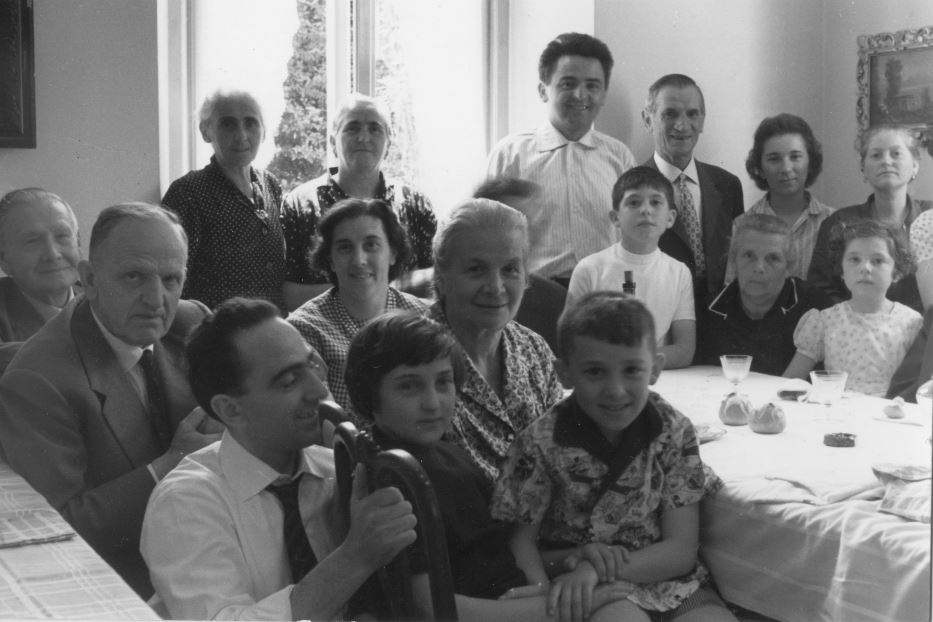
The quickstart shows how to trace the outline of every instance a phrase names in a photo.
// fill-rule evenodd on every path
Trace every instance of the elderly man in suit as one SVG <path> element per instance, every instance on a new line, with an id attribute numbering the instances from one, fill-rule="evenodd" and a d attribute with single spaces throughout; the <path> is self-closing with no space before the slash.
<path id="1" fill-rule="evenodd" d="M 702 92 L 693 79 L 681 74 L 669 74 L 660 78 L 650 87 L 642 118 L 655 143 L 654 155 L 644 164 L 660 171 L 674 186 L 678 215 L 673 227 L 664 233 L 658 242 L 661 250 L 688 265 L 694 278 L 694 292 L 698 307 L 702 308 L 708 294 L 717 292 L 723 287 L 726 270 L 728 248 L 733 219 L 744 212 L 742 185 L 738 178 L 725 170 L 696 160 L 693 153 L 705 122 L 705 102 Z"/>
<path id="2" fill-rule="evenodd" d="M 80 257 L 77 220 L 69 205 L 55 194 L 39 188 L 24 188 L 11 191 L 0 199 L 0 267 L 7 276 L 0 279 L 0 343 L 23 342 L 37 332 L 46 322 L 57 314 L 73 297 L 73 287 L 78 278 L 78 264 Z"/>
<path id="3" fill-rule="evenodd" d="M 83 538 L 144 598 L 153 593 L 139 549 L 140 530 L 147 500 L 156 483 L 188 453 L 219 439 L 219 430 L 210 430 L 190 391 L 184 369 L 184 341 L 188 332 L 209 313 L 202 304 L 179 300 L 185 276 L 187 246 L 184 232 L 175 215 L 151 204 L 131 203 L 103 209 L 92 230 L 88 260 L 78 264 L 86 295 L 78 297 L 23 345 L 0 380 L 0 440 L 10 465 L 57 508 Z"/>

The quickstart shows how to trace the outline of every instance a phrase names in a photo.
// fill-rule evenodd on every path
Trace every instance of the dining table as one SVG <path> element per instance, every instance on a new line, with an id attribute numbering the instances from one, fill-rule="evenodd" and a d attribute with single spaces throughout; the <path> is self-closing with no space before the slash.
<path id="1" fill-rule="evenodd" d="M 896 403 L 882 398 L 847 392 L 831 405 L 808 402 L 807 383 L 796 381 L 798 391 L 778 396 L 782 390 L 794 388 L 787 379 L 753 372 L 735 388 L 717 367 L 702 366 L 663 371 L 653 389 L 692 421 L 699 437 L 701 458 L 722 479 L 722 487 L 701 504 L 701 553 L 724 599 L 767 617 L 789 622 L 832 621 L 920 622 L 930 620 L 931 575 L 930 476 L 933 453 L 931 449 L 932 406 Z M 746 425 L 725 425 L 718 414 L 726 396 L 736 391 L 745 397 L 753 412 L 772 403 L 781 410 L 787 425 L 779 433 L 758 433 Z"/>
<path id="2" fill-rule="evenodd" d="M 5 462 L 0 462 L 0 619 L 17 619 L 160 620 L 160 618 L 85 541 L 80 537 L 54 508 Z"/>

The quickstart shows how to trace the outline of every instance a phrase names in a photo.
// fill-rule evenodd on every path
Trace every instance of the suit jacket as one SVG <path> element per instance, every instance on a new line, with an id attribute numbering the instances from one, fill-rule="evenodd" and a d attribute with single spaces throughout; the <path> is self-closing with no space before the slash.
<path id="1" fill-rule="evenodd" d="M 147 570 L 139 551 L 139 539 L 146 503 L 155 483 L 146 466 L 165 451 L 150 425 L 148 411 L 128 375 L 122 369 L 94 319 L 87 299 L 80 295 L 22 346 L 0 381 L 0 440 L 10 465 L 53 505 L 88 543 L 144 598 L 152 594 Z M 196 405 L 185 376 L 184 338 L 209 312 L 202 304 L 182 300 L 168 334 L 154 344 L 153 359 L 166 397 L 172 430 Z"/>
<path id="2" fill-rule="evenodd" d="M 706 258 L 706 280 L 700 283 L 696 277 L 695 259 L 681 218 L 677 218 L 672 228 L 663 233 L 659 241 L 659 246 L 662 251 L 686 264 L 694 276 L 695 298 L 698 302 L 704 300 L 707 294 L 720 291 L 724 284 L 728 251 L 734 218 L 744 213 L 744 202 L 741 182 L 736 176 L 719 167 L 696 161 L 698 180 L 701 196 L 701 210 L 703 246 Z M 643 165 L 657 170 L 653 156 Z"/>
<path id="3" fill-rule="evenodd" d="M 0 342 L 23 342 L 38 331 L 46 323 L 43 318 L 22 292 L 11 277 L 2 277 L 0 281 Z"/>

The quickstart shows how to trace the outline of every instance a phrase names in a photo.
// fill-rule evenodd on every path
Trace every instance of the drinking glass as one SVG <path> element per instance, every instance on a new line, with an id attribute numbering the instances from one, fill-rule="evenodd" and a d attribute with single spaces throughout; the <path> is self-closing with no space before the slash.
<path id="1" fill-rule="evenodd" d="M 732 354 L 719 356 L 724 377 L 734 385 L 733 393 L 738 393 L 739 384 L 748 376 L 753 357 L 750 355 L 735 355 Z"/>
<path id="2" fill-rule="evenodd" d="M 845 389 L 848 373 L 843 371 L 831 371 L 824 370 L 820 371 L 811 371 L 810 374 L 812 388 L 809 395 L 809 401 L 815 403 L 826 405 L 825 416 L 825 421 L 831 421 L 830 412 L 834 403 L 841 397 Z"/>

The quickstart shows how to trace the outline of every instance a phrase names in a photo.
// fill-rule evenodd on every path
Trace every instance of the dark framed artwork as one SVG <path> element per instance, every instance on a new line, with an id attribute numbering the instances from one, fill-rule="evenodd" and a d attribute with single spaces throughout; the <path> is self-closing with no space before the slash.
<path id="1" fill-rule="evenodd" d="M 0 0 L 0 148 L 35 148 L 36 142 L 33 13 L 33 0 Z"/>
<path id="2" fill-rule="evenodd" d="M 857 113 L 860 137 L 869 127 L 888 124 L 899 125 L 909 128 L 933 156 L 933 25 L 916 29 L 862 36 L 858 37 L 859 57 L 857 71 L 858 96 L 857 103 Z"/>

